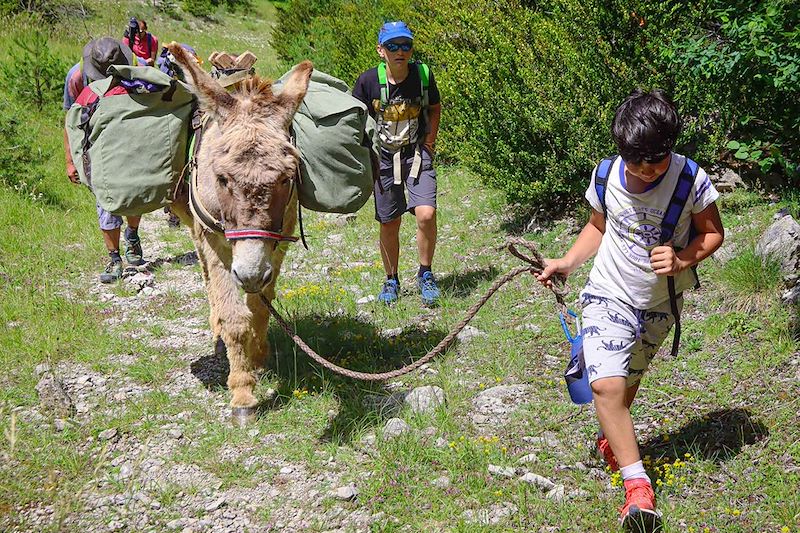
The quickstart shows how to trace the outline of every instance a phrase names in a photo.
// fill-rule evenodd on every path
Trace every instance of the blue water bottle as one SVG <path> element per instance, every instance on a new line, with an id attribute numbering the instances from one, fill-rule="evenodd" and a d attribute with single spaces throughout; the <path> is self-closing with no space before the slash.
<path id="1" fill-rule="evenodd" d="M 571 310 L 567 310 L 568 314 L 575 320 L 576 328 L 576 335 L 572 334 L 566 320 L 565 316 L 561 313 L 559 316 L 564 333 L 571 346 L 570 353 L 570 360 L 564 375 L 570 397 L 573 403 L 578 404 L 584 404 L 592 402 L 592 393 L 584 361 L 582 335 L 580 321 L 575 312 Z"/>

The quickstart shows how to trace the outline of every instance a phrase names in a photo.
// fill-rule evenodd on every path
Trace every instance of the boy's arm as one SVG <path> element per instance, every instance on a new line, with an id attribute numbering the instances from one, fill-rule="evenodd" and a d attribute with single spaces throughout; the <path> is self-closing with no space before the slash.
<path id="1" fill-rule="evenodd" d="M 555 274 L 561 274 L 566 277 L 573 272 L 588 259 L 595 255 L 600 246 L 605 229 L 606 221 L 603 213 L 593 209 L 589 220 L 580 233 L 575 242 L 569 250 L 563 257 L 556 259 L 546 259 L 543 271 L 536 276 L 537 280 L 548 286 L 552 285 L 551 277 Z"/>
<path id="2" fill-rule="evenodd" d="M 430 153 L 434 153 L 435 149 L 435 144 L 438 132 L 441 114 L 441 103 L 437 103 L 429 106 L 428 110 L 429 130 L 424 141 L 423 145 Z"/>
<path id="3" fill-rule="evenodd" d="M 724 240 L 724 230 L 716 203 L 712 203 L 702 211 L 692 215 L 692 223 L 698 234 L 694 238 L 687 247 L 676 253 L 671 245 L 660 246 L 655 248 L 651 251 L 651 264 L 656 275 L 675 275 L 699 263 L 708 257 L 721 246 Z"/>

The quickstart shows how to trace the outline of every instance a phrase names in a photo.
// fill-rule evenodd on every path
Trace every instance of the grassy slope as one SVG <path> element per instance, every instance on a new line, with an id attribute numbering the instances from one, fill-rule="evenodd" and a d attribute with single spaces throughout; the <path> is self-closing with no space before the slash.
<path id="1" fill-rule="evenodd" d="M 383 416 L 363 407 L 364 395 L 380 388 L 333 378 L 310 365 L 273 325 L 270 332 L 277 355 L 273 372 L 258 388 L 276 387 L 284 404 L 258 421 L 262 434 L 280 432 L 289 436 L 271 449 L 253 452 L 307 463 L 311 472 L 325 468 L 317 452 L 333 456 L 361 490 L 360 504 L 387 516 L 373 526 L 377 530 L 413 529 L 475 531 L 479 526 L 463 522 L 462 511 L 512 502 L 519 510 L 504 522 L 487 530 L 535 530 L 548 525 L 558 530 L 603 531 L 614 529 L 619 493 L 606 492 L 607 479 L 593 479 L 582 470 L 562 469 L 561 465 L 596 464 L 590 451 L 595 424 L 590 410 L 578 411 L 569 404 L 559 378 L 567 348 L 554 315 L 553 299 L 529 278 L 513 282 L 485 306 L 472 324 L 489 335 L 455 348 L 431 366 L 437 372 L 405 378 L 405 386 L 440 385 L 447 393 L 448 407 L 429 417 L 401 416 L 417 430 L 432 427 L 451 444 L 440 450 L 419 435 L 376 444 L 377 452 L 365 463 L 356 462 L 362 436 L 382 430 Z M 670 531 L 775 531 L 800 529 L 800 503 L 795 488 L 800 482 L 799 383 L 782 371 L 798 350 L 788 333 L 788 315 L 774 306 L 753 313 L 730 310 L 747 303 L 724 278 L 725 270 L 710 260 L 700 269 L 705 288 L 687 301 L 683 354 L 675 361 L 660 357 L 646 380 L 633 417 L 642 425 L 639 439 L 654 463 L 669 462 L 679 473 L 671 479 L 661 465 L 659 497 Z M 19 422 L 15 436 L 0 442 L 0 451 L 13 461 L 14 469 L 0 469 L 0 523 L 14 525 L 18 508 L 52 501 L 61 516 L 80 511 L 76 492 L 88 490 L 96 469 L 111 470 L 85 440 L 112 425 L 144 441 L 156 431 L 150 417 L 194 410 L 191 399 L 167 399 L 158 388 L 181 363 L 175 356 L 127 339 L 125 328 L 108 332 L 102 323 L 107 308 L 84 289 L 102 263 L 103 252 L 88 191 L 72 187 L 63 177 L 58 112 L 32 118 L 44 155 L 44 187 L 59 205 L 35 203 L 0 188 L 0 361 L 6 370 L 0 380 L 0 424 L 9 435 L 13 407 L 36 405 L 34 366 L 43 361 L 80 361 L 103 373 L 116 366 L 114 353 L 137 352 L 141 361 L 124 369 L 130 379 L 153 388 L 141 401 L 95 417 L 91 424 L 56 433 L 48 426 Z M 356 294 L 377 292 L 382 276 L 375 245 L 377 229 L 368 205 L 354 224 L 341 229 L 310 213 L 307 220 L 311 252 L 291 251 L 279 298 L 311 345 L 340 362 L 360 369 L 383 370 L 431 348 L 499 274 L 518 263 L 495 249 L 504 234 L 505 209 L 497 195 L 476 188 L 476 179 L 456 168 L 440 168 L 440 243 L 435 264 L 446 293 L 440 310 L 422 310 L 413 289 L 413 228 L 410 220 L 403 225 L 401 274 L 407 294 L 394 309 L 355 305 Z M 159 18 L 142 11 L 156 35 L 191 42 L 206 56 L 212 48 L 251 49 L 259 55 L 261 71 L 273 75 L 277 65 L 266 44 L 269 25 L 240 16 L 212 26 Z M 218 457 L 223 449 L 254 444 L 246 432 L 233 431 L 215 416 L 198 412 L 185 430 L 187 441 L 174 460 L 195 463 L 234 486 L 252 486 L 260 474 Z M 469 420 L 473 397 L 497 383 L 530 385 L 527 400 L 506 425 L 479 433 Z M 487 464 L 516 465 L 518 457 L 534 452 L 540 460 L 529 469 L 588 494 L 561 504 L 545 500 L 535 488 L 487 474 Z M 730 240 L 745 248 L 769 222 L 776 207 L 745 193 L 722 203 Z M 562 253 L 574 237 L 575 224 L 565 220 L 531 236 L 546 254 Z M 90 31 L 124 28 L 131 3 L 115 2 L 89 23 Z M 166 298 L 162 305 L 140 310 L 165 320 L 181 317 L 180 303 Z M 520 437 L 541 435 L 550 430 L 560 443 L 556 449 L 535 447 Z M 53 43 L 66 56 L 78 56 L 81 38 Z M 167 521 L 174 492 L 167 486 L 160 497 Z M 173 236 L 176 254 L 191 246 L 185 233 Z M 381 330 L 402 326 L 403 332 L 396 340 L 384 339 Z M 435 488 L 430 482 L 443 474 L 451 478 L 451 488 Z M 78 288 L 77 297 L 69 300 L 60 295 L 65 284 Z M 326 246 L 325 239 L 333 233 L 342 235 L 342 245 Z M 588 272 L 585 266 L 571 282 L 576 290 Z M 262 512 L 266 520 L 276 502 L 264 501 Z M 540 332 L 515 329 L 528 323 L 542 327 Z M 194 317 L 204 317 L 205 308 L 188 311 Z"/>

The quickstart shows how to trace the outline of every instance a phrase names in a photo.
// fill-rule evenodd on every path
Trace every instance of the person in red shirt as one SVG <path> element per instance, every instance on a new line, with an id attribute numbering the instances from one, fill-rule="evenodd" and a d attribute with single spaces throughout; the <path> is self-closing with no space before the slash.
<path id="1" fill-rule="evenodd" d="M 159 49 L 159 45 L 157 37 L 147 31 L 147 23 L 143 20 L 137 20 L 135 17 L 130 19 L 129 26 L 122 41 L 124 45 L 129 46 L 135 55 L 142 60 L 149 66 L 154 66 L 155 64 Z"/>

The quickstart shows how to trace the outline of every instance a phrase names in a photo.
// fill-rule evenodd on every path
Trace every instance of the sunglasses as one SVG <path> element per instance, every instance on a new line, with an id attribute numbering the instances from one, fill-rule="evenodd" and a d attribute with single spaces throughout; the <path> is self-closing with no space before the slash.
<path id="1" fill-rule="evenodd" d="M 413 43 L 409 42 L 397 43 L 389 42 L 382 45 L 386 50 L 393 53 L 399 50 L 406 52 L 410 51 L 413 47 Z"/>
<path id="2" fill-rule="evenodd" d="M 638 165 L 644 162 L 651 164 L 655 164 L 659 163 L 665 159 L 670 153 L 663 154 L 649 157 L 641 158 L 622 158 L 626 161 L 632 164 Z"/>

